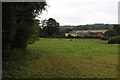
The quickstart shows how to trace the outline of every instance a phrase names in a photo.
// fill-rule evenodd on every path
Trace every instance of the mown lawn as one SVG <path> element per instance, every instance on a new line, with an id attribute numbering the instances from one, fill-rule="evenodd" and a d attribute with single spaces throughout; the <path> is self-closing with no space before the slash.
<path id="1" fill-rule="evenodd" d="M 118 75 L 118 44 L 107 44 L 107 42 L 105 41 L 101 41 L 98 39 L 71 39 L 53 38 L 39 38 L 41 39 L 34 44 L 27 47 L 27 55 L 23 56 L 25 58 L 22 60 L 20 60 L 16 62 L 12 62 L 11 66 L 12 65 L 14 64 L 14 68 L 9 68 L 9 71 L 8 71 L 4 73 L 4 77 L 9 77 L 35 78 L 116 78 Z"/>

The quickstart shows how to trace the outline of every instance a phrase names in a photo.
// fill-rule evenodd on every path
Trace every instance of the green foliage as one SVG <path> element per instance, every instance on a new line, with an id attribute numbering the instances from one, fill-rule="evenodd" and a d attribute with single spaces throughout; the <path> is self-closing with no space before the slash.
<path id="1" fill-rule="evenodd" d="M 30 29 L 33 28 L 34 22 L 34 18 L 39 14 L 43 11 L 41 10 L 45 10 L 46 8 L 45 6 L 47 5 L 46 2 L 29 2 L 31 3 L 23 2 L 22 3 L 16 2 L 15 3 L 9 2 L 11 3 L 4 2 L 6 3 L 2 3 L 2 16 L 3 24 L 2 22 L 3 28 L 2 27 L 3 34 L 2 32 L 3 36 L 3 53 L 5 53 L 5 51 L 9 51 L 9 49 L 20 48 L 25 49 L 28 43 L 29 38 L 30 39 L 34 29 Z"/>
<path id="2" fill-rule="evenodd" d="M 60 26 L 60 30 L 63 30 L 69 28 L 69 29 L 78 30 L 102 30 L 111 29 L 112 27 L 112 25 L 108 24 L 90 24 L 88 25 L 76 25 L 78 26 L 68 25 Z"/>
<path id="3" fill-rule="evenodd" d="M 120 25 L 113 25 L 113 29 L 108 30 L 105 34 L 105 37 L 109 37 L 109 41 L 108 39 L 105 40 L 108 40 L 108 44 L 119 44 L 120 42 Z M 101 39 L 102 39 L 102 38 L 101 37 Z"/>
<path id="4" fill-rule="evenodd" d="M 59 24 L 55 19 L 51 18 L 47 19 L 49 20 L 43 20 L 41 24 L 42 24 L 43 30 L 42 29 L 44 36 L 49 37 L 56 37 L 59 33 Z"/>
<path id="5" fill-rule="evenodd" d="M 68 33 L 73 30 L 69 28 L 65 28 L 67 29 L 63 29 L 59 30 L 59 32 L 57 36 L 58 37 L 64 38 L 65 37 L 65 33 Z"/>
<path id="6" fill-rule="evenodd" d="M 108 36 L 104 36 L 99 39 L 101 40 L 108 40 L 110 38 Z"/>
<path id="7" fill-rule="evenodd" d="M 108 44 L 120 44 L 120 36 L 115 36 L 117 37 L 112 37 L 108 40 Z"/>
<path id="8" fill-rule="evenodd" d="M 120 25 L 115 25 L 114 24 L 113 29 L 108 30 L 105 34 L 105 35 L 110 37 L 119 36 L 120 34 Z"/>
<path id="9" fill-rule="evenodd" d="M 68 28 L 63 31 L 66 33 L 68 33 L 73 30 Z"/>
<path id="10" fill-rule="evenodd" d="M 68 38 L 72 38 L 74 36 L 68 35 Z"/>
<path id="11" fill-rule="evenodd" d="M 100 38 L 100 36 L 85 36 L 82 38 Z"/>
<path id="12" fill-rule="evenodd" d="M 115 25 L 114 24 L 113 31 L 114 29 L 117 34 L 117 36 L 120 35 L 120 25 Z"/>
<path id="13" fill-rule="evenodd" d="M 29 40 L 28 41 L 29 44 L 31 44 L 35 43 L 35 41 L 39 40 L 39 31 L 40 27 L 39 24 L 39 20 L 35 20 L 33 26 L 31 28 L 31 36 Z"/>
<path id="14" fill-rule="evenodd" d="M 113 37 L 118 35 L 116 31 L 112 29 L 111 29 L 107 31 L 106 31 L 105 35 L 111 37 Z"/>

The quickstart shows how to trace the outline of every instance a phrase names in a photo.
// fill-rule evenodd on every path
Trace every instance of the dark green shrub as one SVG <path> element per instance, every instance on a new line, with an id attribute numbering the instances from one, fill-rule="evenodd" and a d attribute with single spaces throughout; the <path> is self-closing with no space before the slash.
<path id="1" fill-rule="evenodd" d="M 110 38 L 108 36 L 104 36 L 99 39 L 101 40 L 108 40 Z"/>
<path id="2" fill-rule="evenodd" d="M 84 38 L 100 38 L 100 36 L 84 36 Z"/>
<path id="3" fill-rule="evenodd" d="M 72 38 L 72 36 L 70 35 L 68 35 L 68 38 Z"/>
<path id="4" fill-rule="evenodd" d="M 120 44 L 120 36 L 115 36 L 117 37 L 112 37 L 108 40 L 108 44 Z"/>
<path id="5" fill-rule="evenodd" d="M 113 37 L 118 36 L 117 32 L 115 30 L 111 29 L 105 32 L 105 36 Z"/>

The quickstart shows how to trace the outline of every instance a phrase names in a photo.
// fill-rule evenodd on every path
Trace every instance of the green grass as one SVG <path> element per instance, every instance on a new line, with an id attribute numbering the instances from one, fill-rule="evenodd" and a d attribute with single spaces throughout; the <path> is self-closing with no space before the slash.
<path id="1" fill-rule="evenodd" d="M 107 42 L 105 41 L 101 41 L 98 39 L 74 39 L 50 38 L 42 38 L 34 44 L 33 45 L 29 45 L 27 49 L 28 53 L 24 55 L 26 56 L 21 56 L 25 58 L 21 60 L 14 62 L 13 60 L 12 67 L 14 64 L 14 70 L 13 68 L 6 72 L 4 74 L 5 76 L 3 77 L 14 77 L 33 78 L 116 78 L 118 75 L 118 44 L 107 44 Z M 16 58 L 16 60 L 18 56 L 19 57 L 18 55 Z"/>

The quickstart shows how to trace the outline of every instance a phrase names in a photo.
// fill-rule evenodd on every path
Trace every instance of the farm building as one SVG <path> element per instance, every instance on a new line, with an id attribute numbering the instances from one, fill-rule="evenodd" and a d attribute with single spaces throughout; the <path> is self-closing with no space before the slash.
<path id="1" fill-rule="evenodd" d="M 104 36 L 104 35 L 107 30 L 74 30 L 72 31 L 68 32 L 70 33 L 65 33 L 65 37 L 71 36 L 75 37 L 79 36 L 78 37 L 91 36 L 98 36 L 99 37 Z"/>

